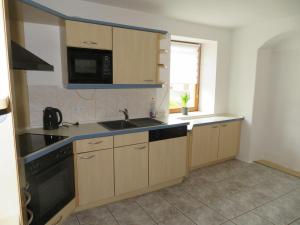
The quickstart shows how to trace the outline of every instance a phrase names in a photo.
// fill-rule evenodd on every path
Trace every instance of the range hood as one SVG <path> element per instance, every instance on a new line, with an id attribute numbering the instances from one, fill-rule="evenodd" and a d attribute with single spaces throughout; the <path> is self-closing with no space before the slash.
<path id="1" fill-rule="evenodd" d="M 54 71 L 54 67 L 46 62 L 40 58 L 13 41 L 11 41 L 12 57 L 12 59 L 13 69 L 18 70 L 26 70 L 45 71 Z"/>

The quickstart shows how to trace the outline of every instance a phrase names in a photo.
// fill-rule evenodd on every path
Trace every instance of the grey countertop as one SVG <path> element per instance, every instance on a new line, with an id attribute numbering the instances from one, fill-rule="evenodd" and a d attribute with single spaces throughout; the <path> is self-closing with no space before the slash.
<path id="1" fill-rule="evenodd" d="M 56 150 L 58 148 L 77 140 L 100 137 L 118 135 L 123 134 L 140 132 L 159 129 L 175 127 L 181 126 L 188 125 L 188 130 L 192 130 L 193 126 L 199 126 L 216 123 L 233 121 L 238 120 L 243 120 L 243 117 L 234 115 L 229 115 L 225 114 L 219 115 L 208 115 L 210 116 L 196 115 L 183 116 L 179 114 L 161 118 L 156 119 L 165 123 L 163 124 L 154 126 L 146 127 L 133 128 L 121 130 L 117 130 L 111 131 L 96 123 L 81 124 L 78 126 L 61 127 L 55 130 L 45 130 L 42 128 L 35 128 L 24 130 L 24 132 L 38 134 L 58 135 L 62 136 L 66 136 L 67 138 L 30 154 L 23 158 L 25 164 L 26 163 L 30 162 L 51 152 Z"/>

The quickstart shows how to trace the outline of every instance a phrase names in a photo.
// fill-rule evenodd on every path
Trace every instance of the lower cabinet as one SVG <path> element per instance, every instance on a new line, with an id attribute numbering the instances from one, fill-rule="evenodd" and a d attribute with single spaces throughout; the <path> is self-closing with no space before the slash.
<path id="1" fill-rule="evenodd" d="M 218 159 L 223 159 L 236 156 L 238 154 L 240 142 L 240 136 L 241 122 L 231 122 L 229 123 L 225 123 L 220 125 L 219 148 L 218 157 Z"/>
<path id="2" fill-rule="evenodd" d="M 219 135 L 220 131 L 218 125 L 208 125 L 206 126 L 202 126 L 194 127 L 192 131 L 192 143 L 191 164 L 191 168 L 195 167 L 209 163 L 217 160 L 218 158 L 219 144 Z"/>
<path id="3" fill-rule="evenodd" d="M 114 148 L 115 175 L 115 195 L 119 195 L 137 190 L 148 187 L 148 143 L 139 144 L 133 145 Z"/>
<path id="4" fill-rule="evenodd" d="M 174 138 L 157 141 L 151 142 L 149 144 L 149 186 L 154 185 L 169 181 L 185 176 L 186 172 L 187 136 L 184 137 Z"/>
<path id="5" fill-rule="evenodd" d="M 235 157 L 238 154 L 240 141 L 240 137 L 241 121 L 235 121 L 233 122 L 221 123 L 217 124 L 202 126 L 194 127 L 192 131 L 191 156 L 190 162 L 191 168 L 195 168 L 215 162 L 219 160 L 227 159 Z"/>
<path id="6" fill-rule="evenodd" d="M 113 149 L 108 149 L 104 150 L 100 150 L 76 155 L 77 167 L 77 185 L 78 189 L 79 201 L 79 205 L 83 205 L 99 201 L 100 200 L 112 197 L 114 196 L 114 179 L 113 156 Z"/>

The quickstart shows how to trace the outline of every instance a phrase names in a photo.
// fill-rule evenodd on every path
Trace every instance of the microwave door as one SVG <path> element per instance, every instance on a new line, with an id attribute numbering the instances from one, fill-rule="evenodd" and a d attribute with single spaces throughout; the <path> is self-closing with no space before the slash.
<path id="1" fill-rule="evenodd" d="M 104 50 L 86 49 L 74 48 L 68 47 L 68 57 L 69 79 L 69 83 L 112 83 L 112 72 L 111 51 Z"/>

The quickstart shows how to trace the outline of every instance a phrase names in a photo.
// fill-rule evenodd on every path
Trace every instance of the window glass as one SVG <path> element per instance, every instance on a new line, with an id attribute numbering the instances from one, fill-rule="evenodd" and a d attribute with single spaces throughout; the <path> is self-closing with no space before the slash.
<path id="1" fill-rule="evenodd" d="M 187 105 L 190 109 L 190 111 L 194 111 L 198 110 L 198 102 L 199 80 L 199 75 L 200 45 L 196 44 L 176 42 L 172 41 L 171 44 L 171 52 L 170 75 L 170 99 L 169 108 L 171 112 L 179 112 L 182 107 L 181 98 L 182 94 L 189 93 L 190 99 Z"/>

